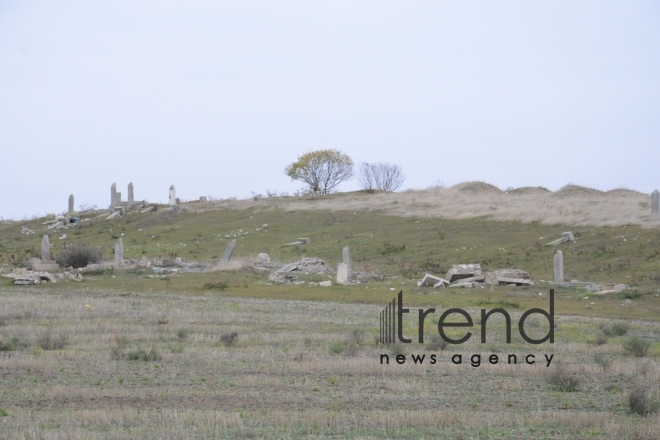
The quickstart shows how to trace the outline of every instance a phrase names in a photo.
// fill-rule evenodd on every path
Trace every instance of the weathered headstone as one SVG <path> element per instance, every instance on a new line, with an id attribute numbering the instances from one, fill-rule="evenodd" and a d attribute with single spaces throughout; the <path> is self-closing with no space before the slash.
<path id="1" fill-rule="evenodd" d="M 134 190 L 132 182 L 128 184 L 128 200 L 127 207 L 130 208 L 133 206 L 134 202 Z"/>
<path id="2" fill-rule="evenodd" d="M 554 283 L 560 283 L 564 282 L 563 254 L 561 250 L 558 250 L 554 256 Z"/>
<path id="3" fill-rule="evenodd" d="M 657 189 L 655 190 L 654 190 L 651 197 L 652 201 L 652 215 L 660 215 L 660 193 Z"/>
<path id="4" fill-rule="evenodd" d="M 221 264 L 228 263 L 230 260 L 232 256 L 234 249 L 236 245 L 236 241 L 235 239 L 228 243 L 228 244 L 224 252 L 223 256 L 221 260 Z"/>
<path id="5" fill-rule="evenodd" d="M 172 206 L 177 206 L 176 192 L 175 187 L 174 185 L 171 185 L 169 191 L 169 206 L 174 207 Z"/>
<path id="6" fill-rule="evenodd" d="M 69 197 L 68 204 L 68 214 L 72 214 L 74 211 L 74 196 L 72 193 Z"/>
<path id="7" fill-rule="evenodd" d="M 120 237 L 115 244 L 115 253 L 114 258 L 116 263 L 122 264 L 123 260 L 123 241 L 121 237 Z"/>
<path id="8" fill-rule="evenodd" d="M 44 260 L 50 260 L 50 247 L 48 235 L 44 235 L 42 240 L 41 249 L 41 259 Z"/>
<path id="9" fill-rule="evenodd" d="M 121 194 L 120 192 L 116 192 L 116 198 L 114 207 L 117 208 L 119 208 L 121 205 Z"/>
<path id="10" fill-rule="evenodd" d="M 338 266 L 337 271 L 337 275 L 336 280 L 338 284 L 347 284 L 348 282 L 348 266 L 344 263 L 339 263 Z"/>
<path id="11" fill-rule="evenodd" d="M 351 263 L 350 250 L 348 246 L 347 246 L 343 248 L 342 252 L 343 258 L 343 262 L 347 267 L 347 278 L 350 279 L 352 278 L 352 268 Z"/>
<path id="12" fill-rule="evenodd" d="M 116 183 L 113 183 L 111 186 L 111 201 L 110 208 L 114 208 L 116 205 L 116 199 L 117 201 L 116 192 Z"/>

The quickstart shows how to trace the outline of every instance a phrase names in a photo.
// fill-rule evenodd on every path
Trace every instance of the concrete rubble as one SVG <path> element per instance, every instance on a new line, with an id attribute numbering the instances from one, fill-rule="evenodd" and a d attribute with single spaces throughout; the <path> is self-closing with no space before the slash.
<path id="1" fill-rule="evenodd" d="M 65 275 L 63 274 L 56 274 L 54 275 L 48 272 L 42 271 L 34 271 L 23 268 L 14 268 L 12 272 L 8 274 L 3 274 L 3 277 L 13 279 L 15 285 L 28 285 L 39 284 L 43 282 L 48 282 L 55 283 L 59 280 L 64 279 Z"/>
<path id="2" fill-rule="evenodd" d="M 575 241 L 574 235 L 573 233 L 569 231 L 570 232 L 564 232 L 561 234 L 561 238 L 560 238 L 549 243 L 545 246 L 555 246 L 566 243 Z"/>
<path id="3" fill-rule="evenodd" d="M 426 273 L 422 279 L 417 282 L 417 287 L 430 287 L 434 288 L 455 287 L 483 287 L 483 284 L 512 285 L 535 285 L 528 273 L 520 269 L 499 269 L 492 272 L 488 272 L 482 275 L 480 264 L 461 264 L 452 266 L 445 278 Z"/>
<path id="4" fill-rule="evenodd" d="M 311 240 L 308 238 L 298 238 L 298 241 L 289 243 L 283 245 L 284 247 L 310 243 Z"/>
<path id="5" fill-rule="evenodd" d="M 318 258 L 303 258 L 303 259 L 293 263 L 287 264 L 274 271 L 269 275 L 268 282 L 274 284 L 288 284 L 297 281 L 297 275 L 302 274 L 330 274 L 335 273 L 333 269 L 326 265 L 325 261 Z"/>

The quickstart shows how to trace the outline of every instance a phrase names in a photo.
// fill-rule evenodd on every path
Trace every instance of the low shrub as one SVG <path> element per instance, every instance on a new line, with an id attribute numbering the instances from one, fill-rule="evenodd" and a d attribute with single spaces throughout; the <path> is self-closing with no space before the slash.
<path id="1" fill-rule="evenodd" d="M 332 343 L 329 348 L 329 351 L 334 354 L 338 354 L 337 355 L 341 354 L 345 351 L 346 347 L 346 345 L 345 341 L 339 341 Z"/>
<path id="2" fill-rule="evenodd" d="M 202 289 L 205 290 L 214 290 L 225 291 L 229 286 L 229 284 L 225 281 L 220 281 L 216 282 L 210 282 L 203 285 Z"/>
<path id="3" fill-rule="evenodd" d="M 624 340 L 623 347 L 624 353 L 628 355 L 632 355 L 638 357 L 642 357 L 646 355 L 651 345 L 649 341 L 636 336 Z"/>
<path id="4" fill-rule="evenodd" d="M 53 336 L 50 332 L 46 332 L 39 337 L 36 342 L 39 347 L 45 351 L 52 350 L 57 350 L 62 349 L 68 345 L 69 341 L 69 336 L 64 334 L 57 336 Z"/>
<path id="5" fill-rule="evenodd" d="M 595 341 L 594 341 L 596 345 L 602 345 L 608 342 L 608 338 L 603 332 L 599 330 L 596 334 Z"/>
<path id="6" fill-rule="evenodd" d="M 615 336 L 624 336 L 628 332 L 629 328 L 628 324 L 626 323 L 617 323 L 612 326 L 612 334 Z"/>
<path id="7" fill-rule="evenodd" d="M 225 346 L 230 347 L 234 345 L 235 345 L 238 336 L 238 332 L 227 332 L 220 335 L 220 342 L 224 344 Z"/>
<path id="8" fill-rule="evenodd" d="M 660 401 L 658 401 L 657 396 L 649 390 L 649 387 L 641 387 L 641 386 L 634 389 L 628 396 L 628 404 L 631 412 L 640 415 L 646 415 L 657 412 L 660 407 Z"/>
<path id="9" fill-rule="evenodd" d="M 448 344 L 445 340 L 438 335 L 439 336 L 433 336 L 430 341 L 426 345 L 425 349 L 428 351 L 443 351 L 447 348 Z"/>
<path id="10" fill-rule="evenodd" d="M 124 357 L 128 360 L 137 360 L 150 362 L 159 361 L 163 358 L 156 348 L 152 346 L 150 350 L 146 351 L 141 348 L 136 349 L 138 350 L 127 352 Z"/>
<path id="11" fill-rule="evenodd" d="M 102 262 L 102 251 L 97 248 L 81 244 L 73 244 L 68 247 L 57 257 L 57 261 L 61 266 L 66 267 L 82 268 L 90 264 Z"/>
<path id="12" fill-rule="evenodd" d="M 8 339 L 4 339 L 0 338 L 0 352 L 5 351 L 14 351 L 23 348 L 27 345 L 23 343 L 18 337 L 15 336 Z"/>
<path id="13" fill-rule="evenodd" d="M 548 375 L 547 379 L 548 383 L 558 391 L 567 392 L 574 392 L 578 391 L 580 382 L 577 376 L 568 372 L 562 368 L 558 366 Z"/>
<path id="14" fill-rule="evenodd" d="M 600 353 L 595 353 L 593 357 L 595 363 L 599 365 L 603 370 L 604 371 L 608 369 L 611 364 L 611 361 L 604 354 Z"/>

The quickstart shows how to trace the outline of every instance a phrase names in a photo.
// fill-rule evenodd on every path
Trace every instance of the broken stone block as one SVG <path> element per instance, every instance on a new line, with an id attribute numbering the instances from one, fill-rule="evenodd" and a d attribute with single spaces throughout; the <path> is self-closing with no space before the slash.
<path id="1" fill-rule="evenodd" d="M 339 263 L 337 269 L 337 273 L 336 278 L 337 284 L 347 284 L 348 282 L 348 266 L 344 263 Z"/>
<path id="2" fill-rule="evenodd" d="M 458 280 L 450 284 L 461 283 L 482 282 L 485 280 L 485 276 L 481 275 L 480 276 L 476 276 L 458 279 Z"/>
<path id="3" fill-rule="evenodd" d="M 232 256 L 234 249 L 236 245 L 236 241 L 235 239 L 228 243 L 228 244 L 225 250 L 222 258 L 220 262 L 222 264 L 228 263 L 230 260 Z"/>
<path id="4" fill-rule="evenodd" d="M 437 287 L 444 287 L 444 285 L 450 285 L 449 281 L 443 278 L 439 277 L 426 273 L 422 279 L 417 283 L 418 286 Z"/>
<path id="5" fill-rule="evenodd" d="M 256 262 L 262 264 L 271 262 L 268 254 L 264 253 L 259 253 L 256 260 Z"/>
<path id="6" fill-rule="evenodd" d="M 311 240 L 308 238 L 298 238 L 298 241 L 306 244 L 310 243 Z"/>
<path id="7" fill-rule="evenodd" d="M 510 285 L 512 284 L 520 286 L 523 285 L 528 285 L 532 286 L 535 284 L 532 280 L 520 278 L 498 277 L 498 283 L 501 285 Z"/>
<path id="8" fill-rule="evenodd" d="M 324 287 L 328 287 L 332 286 L 332 285 L 331 281 L 327 280 L 329 281 L 325 281 L 319 282 L 319 286 Z"/>
<path id="9" fill-rule="evenodd" d="M 452 283 L 461 279 L 473 277 L 477 276 L 481 276 L 481 269 L 480 264 L 461 264 L 457 265 L 453 265 L 451 269 L 447 273 L 445 279 Z"/>

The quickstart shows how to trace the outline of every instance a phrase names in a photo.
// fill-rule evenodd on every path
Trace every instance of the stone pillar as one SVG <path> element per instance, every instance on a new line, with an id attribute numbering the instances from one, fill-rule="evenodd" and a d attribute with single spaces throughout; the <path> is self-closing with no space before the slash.
<path id="1" fill-rule="evenodd" d="M 115 207 L 118 208 L 121 206 L 121 202 L 122 198 L 121 199 L 121 194 L 120 192 L 116 192 L 116 194 Z"/>
<path id="2" fill-rule="evenodd" d="M 554 256 L 554 283 L 560 283 L 564 282 L 563 254 L 561 250 L 558 250 Z"/>
<path id="3" fill-rule="evenodd" d="M 172 207 L 177 205 L 176 194 L 175 186 L 173 185 L 171 185 L 169 191 L 169 206 L 171 206 Z"/>
<path id="4" fill-rule="evenodd" d="M 69 197 L 68 204 L 68 214 L 73 214 L 74 210 L 74 196 L 72 193 Z"/>
<path id="5" fill-rule="evenodd" d="M 115 262 L 121 265 L 123 262 L 123 241 L 121 237 L 117 240 L 117 241 L 115 245 L 115 254 L 114 256 Z"/>
<path id="6" fill-rule="evenodd" d="M 224 264 L 229 262 L 232 256 L 234 249 L 236 245 L 236 241 L 234 238 L 227 246 L 224 252 L 223 256 L 220 263 Z"/>
<path id="7" fill-rule="evenodd" d="M 336 280 L 338 284 L 347 284 L 348 282 L 348 266 L 344 263 L 339 263 L 337 269 L 337 276 Z"/>
<path id="8" fill-rule="evenodd" d="M 127 206 L 129 209 L 133 206 L 134 202 L 134 190 L 132 182 L 128 184 L 128 201 Z"/>
<path id="9" fill-rule="evenodd" d="M 116 193 L 116 183 L 113 183 L 111 186 L 111 202 L 110 207 L 111 209 L 115 207 L 116 205 L 116 198 L 117 200 Z"/>
<path id="10" fill-rule="evenodd" d="M 660 215 L 660 193 L 657 189 L 655 190 L 654 190 L 651 196 L 652 214 L 653 215 Z"/>
<path id="11" fill-rule="evenodd" d="M 352 267 L 351 262 L 350 251 L 348 246 L 345 246 L 342 251 L 343 259 L 343 263 L 346 265 L 347 269 L 347 279 L 351 279 L 352 277 Z"/>
<path id="12" fill-rule="evenodd" d="M 49 239 L 48 235 L 44 235 L 42 239 L 41 250 L 41 259 L 44 260 L 50 260 L 51 256 L 50 255 L 50 248 Z"/>

